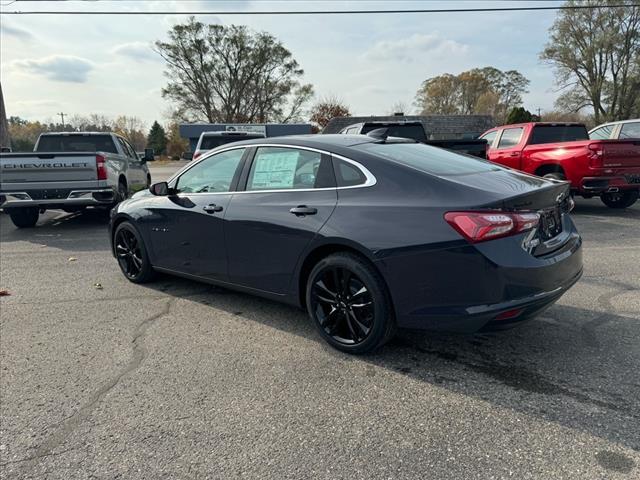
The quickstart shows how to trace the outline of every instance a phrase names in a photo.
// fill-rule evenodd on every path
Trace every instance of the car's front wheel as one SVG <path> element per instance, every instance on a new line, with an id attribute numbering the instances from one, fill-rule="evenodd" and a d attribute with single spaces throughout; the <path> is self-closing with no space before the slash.
<path id="1" fill-rule="evenodd" d="M 39 209 L 36 207 L 26 207 L 24 208 L 17 208 L 8 210 L 9 215 L 12 221 L 16 227 L 21 228 L 30 228 L 35 226 L 38 220 L 39 216 Z"/>
<path id="2" fill-rule="evenodd" d="M 638 190 L 625 190 L 627 191 L 605 193 L 601 194 L 601 200 L 607 207 L 612 208 L 620 209 L 627 208 L 631 206 L 638 200 L 639 196 Z"/>
<path id="3" fill-rule="evenodd" d="M 131 222 L 125 221 L 117 226 L 114 235 L 114 249 L 120 268 L 127 279 L 135 283 L 145 283 L 153 279 L 155 273 L 148 258 L 147 251 L 141 236 Z"/>
<path id="4" fill-rule="evenodd" d="M 370 263 L 356 255 L 344 252 L 330 255 L 318 262 L 309 275 L 306 290 L 306 301 L 308 312 L 323 338 L 332 346 L 347 353 L 360 354 L 370 352 L 381 346 L 391 338 L 395 331 L 395 321 L 389 293 L 381 276 Z"/>

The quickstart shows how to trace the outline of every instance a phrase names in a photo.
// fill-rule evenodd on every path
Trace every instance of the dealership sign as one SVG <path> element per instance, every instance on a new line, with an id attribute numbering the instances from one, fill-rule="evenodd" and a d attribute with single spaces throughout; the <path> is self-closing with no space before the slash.
<path id="1" fill-rule="evenodd" d="M 238 132 L 257 133 L 262 134 L 266 136 L 266 125 L 244 124 L 246 125 L 227 125 L 225 130 L 231 132 Z"/>

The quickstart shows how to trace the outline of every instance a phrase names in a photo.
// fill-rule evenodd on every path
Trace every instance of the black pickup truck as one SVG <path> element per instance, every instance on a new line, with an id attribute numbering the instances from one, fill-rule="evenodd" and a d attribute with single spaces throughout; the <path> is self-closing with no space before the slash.
<path id="1" fill-rule="evenodd" d="M 374 121 L 370 122 L 363 122 L 350 125 L 342 129 L 339 133 L 344 134 L 365 134 L 378 130 L 384 131 L 385 136 L 393 137 L 408 138 L 426 144 L 467 154 L 481 158 L 486 160 L 487 146 L 487 141 L 483 139 L 452 139 L 432 140 L 428 139 L 423 124 L 418 121 L 395 121 L 385 122 Z"/>

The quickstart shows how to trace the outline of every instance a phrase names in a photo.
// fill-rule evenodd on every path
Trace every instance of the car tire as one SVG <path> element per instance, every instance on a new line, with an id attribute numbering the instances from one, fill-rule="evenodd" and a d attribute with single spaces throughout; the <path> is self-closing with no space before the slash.
<path id="1" fill-rule="evenodd" d="M 152 280 L 155 276 L 155 272 L 149 260 L 145 244 L 140 234 L 132 223 L 125 221 L 118 225 L 114 233 L 113 239 L 114 251 L 122 272 L 128 280 L 134 283 L 146 283 Z"/>
<path id="2" fill-rule="evenodd" d="M 566 177 L 563 173 L 559 172 L 553 172 L 551 173 L 546 174 L 542 177 L 544 178 L 562 181 L 566 181 Z"/>
<path id="3" fill-rule="evenodd" d="M 35 226 L 38 220 L 39 216 L 39 209 L 36 207 L 27 207 L 25 208 L 20 208 L 12 209 L 7 212 L 9 215 L 14 225 L 19 228 L 31 228 Z"/>
<path id="4" fill-rule="evenodd" d="M 639 196 L 639 190 L 627 190 L 620 192 L 612 192 L 604 193 L 600 195 L 601 200 L 607 207 L 617 209 L 622 209 L 627 208 L 631 206 L 638 200 Z"/>
<path id="5" fill-rule="evenodd" d="M 336 349 L 353 354 L 363 354 L 371 352 L 385 344 L 395 334 L 396 326 L 391 299 L 384 281 L 380 274 L 366 259 L 351 253 L 344 252 L 330 255 L 319 261 L 310 272 L 306 287 L 306 302 L 308 313 L 324 340 Z"/>

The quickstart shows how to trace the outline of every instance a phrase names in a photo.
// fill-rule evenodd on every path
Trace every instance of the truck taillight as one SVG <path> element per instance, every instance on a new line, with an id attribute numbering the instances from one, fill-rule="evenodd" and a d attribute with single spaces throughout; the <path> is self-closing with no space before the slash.
<path id="1" fill-rule="evenodd" d="M 96 155 L 97 177 L 98 180 L 107 180 L 106 160 L 104 156 L 100 154 Z"/>
<path id="2" fill-rule="evenodd" d="M 603 145 L 598 143 L 588 144 L 588 150 L 589 166 L 592 168 L 603 168 L 603 158 L 604 156 Z"/>
<path id="3" fill-rule="evenodd" d="M 540 218 L 539 214 L 531 212 L 523 213 L 513 213 L 497 211 L 490 211 L 486 212 L 447 212 L 444 217 L 447 222 L 466 239 L 472 243 L 476 243 L 518 234 L 536 228 L 539 222 Z"/>

